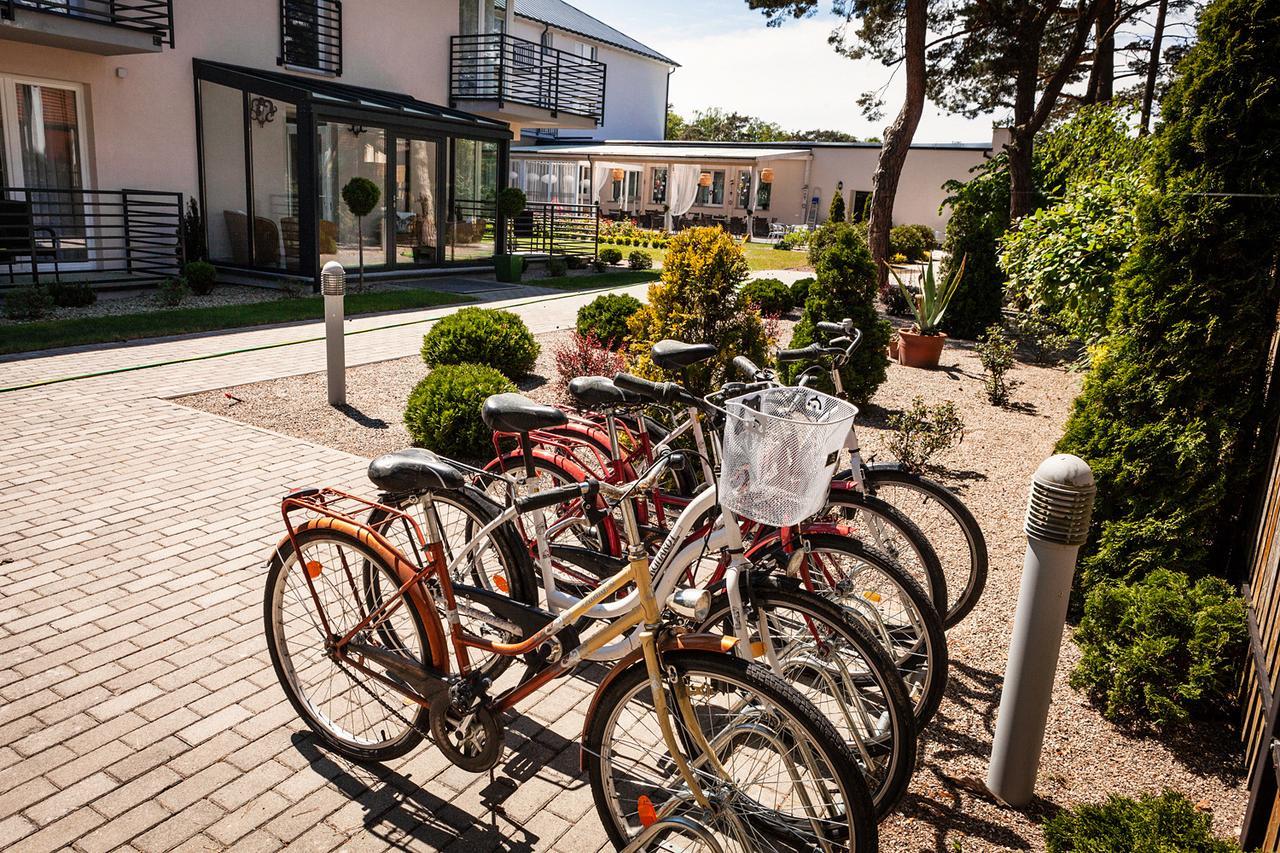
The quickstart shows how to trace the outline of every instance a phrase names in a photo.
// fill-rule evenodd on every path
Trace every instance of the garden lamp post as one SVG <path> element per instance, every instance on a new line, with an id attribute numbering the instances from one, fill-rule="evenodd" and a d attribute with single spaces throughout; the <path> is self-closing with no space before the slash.
<path id="1" fill-rule="evenodd" d="M 1061 454 L 1045 459 L 1033 476 L 1025 524 L 1028 543 L 986 786 L 999 800 L 1015 808 L 1027 805 L 1032 799 L 1078 552 L 1087 537 L 1096 489 L 1090 466 L 1076 456 Z"/>
<path id="2" fill-rule="evenodd" d="M 344 303 L 346 288 L 346 273 L 342 265 L 336 261 L 329 261 L 323 268 L 321 275 L 321 288 L 324 300 L 325 316 L 327 379 L 328 401 L 331 406 L 346 405 L 345 378 Z"/>

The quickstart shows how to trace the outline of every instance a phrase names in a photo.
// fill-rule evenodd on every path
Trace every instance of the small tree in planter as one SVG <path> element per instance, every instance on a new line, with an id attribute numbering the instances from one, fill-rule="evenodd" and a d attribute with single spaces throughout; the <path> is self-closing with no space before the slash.
<path id="1" fill-rule="evenodd" d="M 890 270 L 916 319 L 915 327 L 909 331 L 904 329 L 899 331 L 899 362 L 907 366 L 932 368 L 937 367 L 946 337 L 939 326 L 963 276 L 965 261 L 963 257 L 949 280 L 940 286 L 935 280 L 934 267 L 932 259 L 927 266 L 923 277 L 920 297 L 915 297 L 894 270 Z"/>
<path id="2" fill-rule="evenodd" d="M 496 207 L 499 221 L 504 223 L 516 219 L 527 209 L 527 197 L 523 191 L 515 187 L 508 187 L 497 194 Z M 495 267 L 498 280 L 505 282 L 519 282 L 523 271 L 523 258 L 509 252 L 495 257 Z"/>
<path id="3" fill-rule="evenodd" d="M 357 239 L 359 263 L 359 276 L 358 291 L 363 292 L 365 288 L 363 262 L 363 218 L 373 212 L 381 200 L 381 189 L 371 180 L 358 176 L 351 179 L 343 188 L 341 192 L 342 198 L 348 209 L 357 219 Z"/>

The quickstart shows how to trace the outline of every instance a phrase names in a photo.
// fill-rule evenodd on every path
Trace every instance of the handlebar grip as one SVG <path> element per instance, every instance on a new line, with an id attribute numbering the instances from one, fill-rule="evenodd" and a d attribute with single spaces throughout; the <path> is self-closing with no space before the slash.
<path id="1" fill-rule="evenodd" d="M 582 482 L 573 483 L 535 494 L 517 498 L 514 503 L 517 510 L 521 513 L 525 513 L 541 509 L 545 509 L 567 501 L 591 495 L 598 492 L 599 484 L 593 480 Z M 590 502 L 595 503 L 593 498 Z"/>
<path id="2" fill-rule="evenodd" d="M 837 336 L 844 336 L 850 334 L 850 328 L 846 328 L 845 322 L 851 327 L 852 322 L 847 320 L 841 323 L 837 323 L 825 321 L 820 321 L 814 325 L 816 330 L 825 334 Z"/>
<path id="3" fill-rule="evenodd" d="M 678 384 L 669 382 L 655 383 L 627 373 L 617 373 L 614 378 L 614 384 L 625 392 L 629 392 L 661 404 L 670 405 L 681 403 L 688 405 L 699 405 L 700 401 L 690 395 Z"/>
<path id="4" fill-rule="evenodd" d="M 822 348 L 816 344 L 812 344 L 806 347 L 798 349 L 786 349 L 777 351 L 777 359 L 780 363 L 785 362 L 812 360 L 824 355 Z"/>
<path id="5" fill-rule="evenodd" d="M 746 356 L 736 356 L 732 362 L 732 366 L 738 374 L 748 381 L 754 380 L 760 374 L 760 368 Z"/>

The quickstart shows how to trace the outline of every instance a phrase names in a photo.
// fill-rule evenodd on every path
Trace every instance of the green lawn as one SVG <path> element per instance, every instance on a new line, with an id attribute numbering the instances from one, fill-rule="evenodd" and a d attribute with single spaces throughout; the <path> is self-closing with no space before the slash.
<path id="1" fill-rule="evenodd" d="M 755 271 L 791 269 L 798 270 L 810 270 L 808 263 L 807 253 L 803 251 L 782 251 L 773 249 L 772 244 L 752 242 L 741 244 L 751 270 Z M 602 242 L 600 248 L 614 248 L 621 252 L 625 259 L 632 251 L 636 251 L 638 247 L 616 245 Z M 654 257 L 656 263 L 661 260 L 662 250 L 640 247 L 639 250 L 647 252 Z"/>
<path id="2" fill-rule="evenodd" d="M 323 296 L 236 305 L 177 309 L 137 314 L 42 321 L 0 327 L 0 354 L 38 350 L 272 324 L 321 319 L 323 315 Z M 347 316 L 424 308 L 471 301 L 468 297 L 426 290 L 411 289 L 347 295 L 345 309 Z"/>
<path id="3" fill-rule="evenodd" d="M 523 282 L 531 286 L 573 291 L 621 287 L 655 281 L 660 277 L 660 270 L 642 270 L 638 271 L 626 269 L 617 271 L 585 276 L 568 276 L 539 279 L 529 279 Z"/>

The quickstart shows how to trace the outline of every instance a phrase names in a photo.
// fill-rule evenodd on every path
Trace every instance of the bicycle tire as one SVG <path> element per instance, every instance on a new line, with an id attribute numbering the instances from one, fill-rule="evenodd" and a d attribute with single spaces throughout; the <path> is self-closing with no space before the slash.
<path id="1" fill-rule="evenodd" d="M 479 577 L 473 565 L 465 576 L 455 576 L 452 581 L 501 593 L 522 604 L 537 606 L 539 584 L 533 563 L 513 524 L 503 524 L 493 530 L 489 537 L 497 555 L 498 571 Z M 455 552 L 471 541 L 478 531 L 498 517 L 503 509 L 473 485 L 461 489 L 429 493 L 382 496 L 383 503 L 390 508 L 412 513 L 416 501 L 427 499 L 453 507 L 461 513 L 464 520 L 460 534 L 464 541 L 455 545 L 448 541 L 450 531 L 444 530 L 446 559 L 451 561 Z M 381 531 L 391 543 L 407 555 L 415 554 L 415 548 L 408 548 L 411 533 L 398 524 L 382 525 L 388 514 L 382 508 L 374 508 L 365 522 L 372 528 Z M 492 653 L 483 664 L 473 666 L 495 681 L 517 658 Z M 427 529 L 425 518 L 415 518 L 425 533 Z M 470 649 L 469 654 L 473 656 L 483 654 L 479 649 Z M 483 636 L 484 630 L 470 630 L 475 634 Z M 503 590 L 497 575 L 501 577 L 507 588 Z"/>
<path id="2" fill-rule="evenodd" d="M 831 810 L 829 823 L 823 823 L 824 836 L 838 848 L 856 853 L 870 853 L 878 848 L 878 832 L 870 794 L 852 753 L 830 723 L 791 687 L 766 668 L 733 655 L 693 651 L 663 652 L 662 669 L 685 679 L 703 679 L 710 690 L 733 688 L 776 712 L 782 722 L 767 733 L 792 745 L 805 744 L 822 772 L 813 775 L 829 793 L 833 787 L 843 806 Z M 631 738 L 648 737 L 641 725 L 619 720 L 634 698 L 638 715 L 653 707 L 646 665 L 640 660 L 609 681 L 595 701 L 583 735 L 584 763 L 599 817 L 612 843 L 621 850 L 634 832 L 627 815 L 639 816 L 640 798 L 636 796 L 633 807 L 628 793 L 620 791 L 612 775 L 615 731 Z M 747 809 L 736 825 L 749 824 L 762 841 L 746 841 L 737 846 L 720 845 L 727 851 L 778 849 L 782 846 L 763 836 L 773 827 L 794 828 L 802 820 L 762 808 L 733 779 L 708 782 L 734 791 L 723 803 L 725 810 L 736 806 Z M 644 748 L 666 772 L 672 770 L 669 757 L 665 763 L 658 757 L 669 755 L 664 740 Z M 708 817 L 694 804 L 686 804 L 697 818 Z M 629 774 L 622 777 L 652 785 L 652 780 Z M 681 715 L 673 712 L 672 719 L 677 728 L 684 728 Z M 704 731 L 714 717 L 699 718 Z M 707 771 L 697 771 L 704 779 L 712 775 Z M 768 819 L 756 816 L 768 810 Z M 770 719 L 759 715 L 756 721 Z"/>
<path id="3" fill-rule="evenodd" d="M 926 477 L 896 467 L 871 465 L 864 473 L 866 485 L 871 494 L 896 506 L 908 516 L 912 515 L 911 508 L 890 501 L 888 497 L 894 487 L 910 489 L 923 493 L 936 502 L 952 520 L 964 538 L 969 557 L 967 566 L 958 566 L 959 560 L 942 559 L 943 571 L 948 577 L 949 600 L 944 621 L 948 629 L 961 621 L 978 605 L 986 584 L 989 570 L 988 552 L 985 537 L 977 520 L 959 497 L 945 486 Z M 939 535 L 935 525 L 934 538 Z"/>
<path id="4" fill-rule="evenodd" d="M 911 696 L 918 731 L 922 731 L 936 713 L 944 694 L 948 675 L 949 657 L 945 632 L 941 617 L 920 585 L 888 557 L 855 538 L 825 533 L 802 533 L 802 537 L 813 551 L 840 554 L 872 569 L 903 608 L 907 623 L 876 627 L 869 617 L 878 615 L 868 603 L 866 584 L 848 596 L 820 581 L 814 583 L 814 590 L 844 607 L 865 624 L 884 646 L 886 633 L 890 643 L 887 648 Z M 786 575 L 791 556 L 781 542 L 775 542 L 751 558 L 756 566 Z"/>
<path id="5" fill-rule="evenodd" d="M 939 613 L 946 612 L 949 600 L 949 584 L 940 559 L 928 537 L 914 521 L 898 508 L 880 498 L 851 489 L 830 488 L 824 512 L 834 507 L 841 508 L 841 521 L 857 521 L 857 517 L 849 518 L 851 512 L 875 519 L 902 537 L 905 548 L 873 529 L 864 532 L 860 527 L 850 531 L 851 535 L 864 541 L 868 546 L 885 553 L 912 575 L 925 590 Z"/>
<path id="6" fill-rule="evenodd" d="M 813 631 L 815 623 L 822 626 L 815 639 L 824 638 L 828 648 L 835 645 L 828 638 L 838 637 L 842 648 L 834 653 L 843 655 L 839 668 L 852 671 L 863 692 L 882 708 L 884 732 L 873 738 L 862 737 L 861 749 L 868 753 L 863 756 L 854 740 L 860 737 L 844 696 L 831 697 L 837 706 L 832 712 L 830 702 L 819 702 L 815 695 L 828 685 L 822 682 L 807 691 L 797 683 L 814 664 L 802 659 L 779 676 L 796 675 L 787 679 L 834 724 L 861 763 L 878 817 L 883 818 L 898 804 L 909 786 L 918 761 L 918 738 L 913 708 L 895 664 L 863 624 L 835 602 L 804 589 L 798 580 L 750 573 L 744 597 L 750 623 L 757 626 L 751 611 L 771 613 L 790 611 L 803 620 L 806 630 Z M 734 633 L 728 594 L 721 584 L 711 603 L 709 615 L 696 628 L 700 632 Z M 753 634 L 752 642 L 758 642 L 758 635 Z M 868 759 L 876 764 L 868 769 Z"/>
<path id="7" fill-rule="evenodd" d="M 316 655 L 316 661 L 329 660 L 351 686 L 350 694 L 358 698 L 367 695 L 374 700 L 360 707 L 377 709 L 386 716 L 399 717 L 406 727 L 396 735 L 378 743 L 364 745 L 335 733 L 338 722 L 315 706 L 316 702 L 304 694 L 296 679 L 297 671 L 282 630 L 282 610 L 286 589 L 282 581 L 290 567 L 302 566 L 301 554 L 307 554 L 307 548 L 327 541 L 336 542 L 387 574 L 390 583 L 396 573 L 375 550 L 357 538 L 338 530 L 302 527 L 296 534 L 299 554 L 295 554 L 293 542 L 286 540 L 272 554 L 264 594 L 264 627 L 268 650 L 278 679 L 288 699 L 305 724 L 332 750 L 350 759 L 365 762 L 383 762 L 405 755 L 422 742 L 428 726 L 428 710 L 417 703 L 408 702 L 397 692 L 373 682 L 385 695 L 372 688 L 361 686 L 351 675 L 352 667 L 344 667 L 328 658 L 322 648 Z M 444 652 L 431 649 L 423 615 L 408 597 L 396 612 L 406 614 L 408 627 L 416 634 L 422 656 L 432 655 L 432 661 Z M 331 692 L 330 701 L 345 695 L 347 691 Z M 314 603 L 298 597 L 304 608 Z M 363 715 L 363 725 L 377 727 Z M 332 573 L 320 572 L 319 578 Z"/>

